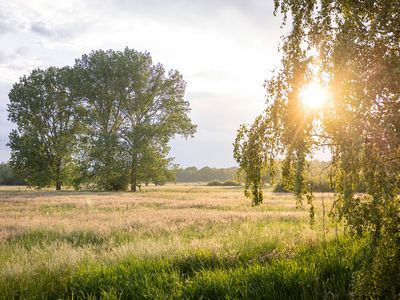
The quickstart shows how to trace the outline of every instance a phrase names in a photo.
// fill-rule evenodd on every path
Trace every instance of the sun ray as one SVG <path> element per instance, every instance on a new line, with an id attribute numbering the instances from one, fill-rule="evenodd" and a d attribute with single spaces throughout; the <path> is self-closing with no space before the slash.
<path id="1" fill-rule="evenodd" d="M 317 83 L 313 82 L 303 88 L 300 92 L 300 98 L 304 106 L 311 108 L 319 108 L 323 106 L 326 102 L 328 97 L 327 96 L 327 91 Z"/>

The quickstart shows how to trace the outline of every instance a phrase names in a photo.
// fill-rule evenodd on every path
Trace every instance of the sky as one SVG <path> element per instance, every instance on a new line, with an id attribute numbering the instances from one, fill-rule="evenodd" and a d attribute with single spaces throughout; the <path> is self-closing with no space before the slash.
<path id="1" fill-rule="evenodd" d="M 175 162 L 184 167 L 192 166 L 229 167 L 236 165 L 232 153 L 236 131 L 242 123 L 250 123 L 265 108 L 265 91 L 263 83 L 279 65 L 280 57 L 278 50 L 280 37 L 283 32 L 280 28 L 281 18 L 273 16 L 273 0 L 145 0 L 70 0 L 66 1 L 38 0 L 0 0 L 0 161 L 7 161 L 11 155 L 7 145 L 9 132 L 16 126 L 7 120 L 8 93 L 13 84 L 36 68 L 46 68 L 50 66 L 72 66 L 75 59 L 93 50 L 121 50 L 127 47 L 143 52 L 150 51 L 154 63 L 160 62 L 167 69 L 177 69 L 187 82 L 186 99 L 191 105 L 190 118 L 198 126 L 196 136 L 190 139 L 175 138 L 171 143 L 171 156 L 175 157 Z"/>

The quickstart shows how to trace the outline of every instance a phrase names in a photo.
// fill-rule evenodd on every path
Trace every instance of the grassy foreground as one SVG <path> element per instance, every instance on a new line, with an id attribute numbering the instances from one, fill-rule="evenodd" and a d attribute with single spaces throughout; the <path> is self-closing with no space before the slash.
<path id="1" fill-rule="evenodd" d="M 330 196 L 317 195 L 315 200 L 316 210 L 316 224 L 310 229 L 308 207 L 295 209 L 295 200 L 290 195 L 266 194 L 264 204 L 258 207 L 251 207 L 249 200 L 245 199 L 240 189 L 226 187 L 167 186 L 160 188 L 149 188 L 139 193 L 103 193 L 31 191 L 4 188 L 0 190 L 0 299 L 47 299 L 71 298 L 116 299 L 237 299 L 347 299 L 352 272 L 356 270 L 361 256 L 361 244 L 342 238 L 338 239 L 328 219 L 323 222 L 322 199 L 328 212 L 332 201 Z"/>

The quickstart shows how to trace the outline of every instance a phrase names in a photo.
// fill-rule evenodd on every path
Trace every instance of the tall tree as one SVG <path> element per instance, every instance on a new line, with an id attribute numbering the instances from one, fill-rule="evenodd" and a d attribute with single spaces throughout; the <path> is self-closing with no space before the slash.
<path id="1" fill-rule="evenodd" d="M 119 190 L 127 188 L 128 184 L 128 179 L 126 174 L 129 170 L 127 166 L 127 158 L 122 148 L 120 134 L 120 132 L 124 118 L 122 111 L 123 102 L 125 98 L 125 92 L 126 81 L 129 80 L 123 69 L 122 62 L 118 53 L 111 50 L 107 51 L 99 50 L 84 55 L 79 59 L 76 60 L 74 68 L 80 83 L 77 88 L 77 92 L 85 102 L 89 112 L 87 120 L 89 129 L 81 141 L 81 152 L 79 158 L 83 173 L 86 181 L 94 182 L 98 188 L 106 190 Z"/>
<path id="2" fill-rule="evenodd" d="M 328 0 L 312 1 L 275 0 L 275 10 L 283 15 L 285 23 L 291 21 L 289 34 L 283 39 L 282 54 L 282 67 L 270 81 L 266 82 L 268 107 L 261 123 L 259 119 L 252 130 L 267 148 L 263 155 L 251 153 L 248 148 L 255 136 L 245 135 L 246 130 L 240 129 L 236 144 L 236 158 L 240 164 L 246 166 L 247 180 L 261 193 L 261 177 L 252 175 L 259 172 L 259 166 L 246 164 L 249 158 L 260 157 L 263 161 L 279 154 L 285 157 L 282 174 L 300 201 L 302 196 L 308 189 L 305 183 L 306 157 L 319 147 L 328 146 L 332 152 L 335 177 L 336 200 L 335 205 L 338 218 L 345 219 L 349 229 L 360 235 L 365 235 L 370 239 L 363 268 L 354 277 L 353 296 L 364 298 L 397 298 L 400 294 L 400 204 L 399 196 L 400 186 L 400 29 L 400 14 L 398 1 L 379 0 L 367 1 Z M 329 101 L 320 109 L 306 107 L 300 96 L 303 87 L 313 81 L 328 88 L 330 95 Z M 356 192 L 360 185 L 366 185 L 367 193 L 361 196 Z M 253 193 L 254 201 L 258 202 L 257 193 Z M 274 133 L 265 135 L 265 128 Z"/>
<path id="3" fill-rule="evenodd" d="M 30 184 L 37 187 L 56 186 L 56 190 L 60 190 L 65 183 L 69 184 L 74 167 L 72 155 L 75 149 L 77 134 L 83 129 L 82 114 L 84 110 L 79 99 L 73 95 L 74 76 L 72 71 L 69 67 L 61 68 L 52 67 L 45 70 L 36 69 L 28 76 L 22 77 L 19 82 L 14 85 L 9 94 L 10 104 L 8 105 L 9 119 L 17 125 L 17 129 L 11 131 L 9 145 L 11 149 L 11 157 L 10 164 L 16 174 L 25 179 Z"/>
<path id="4" fill-rule="evenodd" d="M 95 51 L 76 61 L 75 67 L 82 76 L 82 94 L 88 101 L 92 127 L 91 139 L 94 145 L 102 145 L 94 147 L 89 156 L 93 166 L 92 170 L 103 170 L 111 175 L 110 168 L 116 170 L 115 174 L 122 175 L 122 181 L 129 180 L 131 187 L 131 191 L 135 191 L 139 183 L 147 180 L 150 176 L 142 177 L 147 173 L 145 169 L 151 169 L 155 172 L 165 172 L 168 164 L 159 162 L 165 159 L 169 151 L 168 143 L 173 136 L 177 134 L 187 137 L 193 135 L 196 127 L 192 124 L 188 114 L 190 110 L 188 102 L 184 100 L 185 84 L 179 72 L 172 70 L 167 74 L 161 64 L 153 65 L 150 53 L 142 53 L 127 48 L 123 51 Z M 149 163 L 154 162 L 150 168 Z M 155 165 L 160 168 L 154 169 Z"/>

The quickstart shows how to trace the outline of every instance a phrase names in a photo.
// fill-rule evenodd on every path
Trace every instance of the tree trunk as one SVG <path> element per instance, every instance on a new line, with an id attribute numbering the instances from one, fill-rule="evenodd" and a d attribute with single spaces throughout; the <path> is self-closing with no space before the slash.
<path id="1" fill-rule="evenodd" d="M 137 187 L 136 178 L 133 176 L 131 176 L 131 192 L 135 192 L 137 191 Z"/>
<path id="2" fill-rule="evenodd" d="M 56 190 L 59 191 L 61 190 L 61 184 L 62 186 L 61 177 L 61 162 L 59 162 L 57 163 L 56 174 Z"/>
<path id="3" fill-rule="evenodd" d="M 61 190 L 61 183 L 58 179 L 56 182 L 56 190 L 59 191 Z"/>
<path id="4" fill-rule="evenodd" d="M 136 192 L 137 191 L 136 187 L 136 183 L 132 183 L 132 180 L 131 182 L 131 192 Z"/>
<path id="5" fill-rule="evenodd" d="M 136 192 L 137 190 L 137 186 L 136 173 L 133 167 L 132 166 L 131 173 L 131 178 L 130 182 L 131 186 L 131 192 Z"/>
<path id="6" fill-rule="evenodd" d="M 136 192 L 137 190 L 137 184 L 136 163 L 137 159 L 136 155 L 132 155 L 131 168 L 131 176 L 130 180 L 131 188 L 131 192 Z"/>

